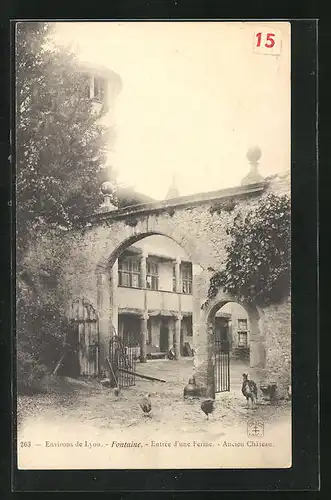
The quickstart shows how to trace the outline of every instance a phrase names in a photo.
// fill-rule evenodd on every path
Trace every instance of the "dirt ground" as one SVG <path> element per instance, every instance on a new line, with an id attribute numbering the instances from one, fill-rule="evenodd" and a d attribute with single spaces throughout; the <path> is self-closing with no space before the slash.
<path id="1" fill-rule="evenodd" d="M 283 401 L 273 405 L 261 402 L 255 409 L 246 409 L 246 400 L 241 393 L 242 372 L 249 371 L 243 363 L 232 361 L 231 366 L 231 391 L 217 394 L 214 411 L 208 421 L 201 409 L 199 399 L 183 400 L 183 389 L 193 372 L 193 359 L 184 358 L 178 362 L 167 360 L 154 360 L 142 365 L 138 363 L 136 369 L 138 373 L 157 377 L 168 381 L 164 383 L 136 378 L 136 385 L 124 390 L 116 397 L 114 390 L 104 387 L 95 380 L 84 381 L 58 377 L 54 380 L 49 379 L 47 393 L 30 396 L 19 396 L 17 403 L 18 447 L 19 468 L 38 469 L 99 469 L 186 468 L 289 467 L 291 463 L 291 405 L 289 401 Z M 255 421 L 263 422 L 263 436 L 253 440 L 248 435 L 248 427 Z M 150 418 L 144 415 L 138 403 L 148 392 L 151 396 L 152 410 Z M 140 444 L 137 448 L 127 448 L 132 442 Z M 81 448 L 76 449 L 79 441 Z"/>
<path id="2" fill-rule="evenodd" d="M 17 422 L 19 428 L 25 427 L 32 418 L 35 424 L 40 419 L 44 422 L 48 420 L 53 425 L 61 425 L 61 421 L 74 421 L 78 424 L 91 423 L 98 428 L 118 428 L 146 426 L 146 420 L 138 404 L 143 396 L 150 392 L 152 403 L 152 416 L 149 423 L 156 427 L 170 423 L 178 429 L 189 426 L 203 432 L 206 428 L 205 423 L 206 418 L 200 408 L 200 401 L 196 399 L 190 400 L 183 400 L 183 389 L 193 372 L 193 361 L 189 358 L 183 358 L 180 362 L 165 360 L 154 360 L 144 364 L 138 364 L 136 369 L 139 373 L 164 379 L 167 383 L 157 382 L 136 378 L 136 385 L 121 391 L 119 397 L 115 397 L 114 390 L 104 387 L 95 380 L 77 381 L 63 377 L 48 383 L 48 393 L 29 396 L 19 396 L 17 403 Z M 290 404 L 287 400 L 273 405 L 260 403 L 255 409 L 246 409 L 246 399 L 241 395 L 241 374 L 247 367 L 242 362 L 234 361 L 231 364 L 231 391 L 217 394 L 215 409 L 209 420 L 216 421 L 221 419 L 223 426 L 241 425 L 253 416 L 268 421 L 272 421 L 290 417 Z"/>

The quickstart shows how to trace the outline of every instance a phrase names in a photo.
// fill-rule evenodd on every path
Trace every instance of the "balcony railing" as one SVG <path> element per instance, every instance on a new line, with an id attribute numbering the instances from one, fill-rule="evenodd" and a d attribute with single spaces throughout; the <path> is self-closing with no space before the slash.
<path id="1" fill-rule="evenodd" d="M 180 309 L 184 312 L 191 312 L 193 305 L 193 299 L 192 295 L 180 294 L 170 291 L 154 290 L 124 287 L 119 286 L 117 289 L 117 303 L 118 307 L 123 308 L 139 309 L 144 310 L 145 306 L 145 301 L 144 297 L 146 292 L 147 300 L 147 308 L 151 310 L 180 311 Z M 181 309 L 180 306 L 180 300 L 181 302 Z"/>
<path id="2" fill-rule="evenodd" d="M 144 310 L 144 290 L 139 288 L 121 287 L 117 287 L 117 305 L 121 308 L 131 308 Z"/>
<path id="3" fill-rule="evenodd" d="M 186 311 L 190 312 L 193 308 L 193 296 L 189 294 L 181 294 L 181 309 L 183 312 Z"/>

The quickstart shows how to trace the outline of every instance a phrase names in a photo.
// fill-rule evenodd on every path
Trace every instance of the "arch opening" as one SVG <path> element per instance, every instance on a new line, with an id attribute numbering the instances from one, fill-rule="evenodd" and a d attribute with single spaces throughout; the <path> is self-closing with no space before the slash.
<path id="1" fill-rule="evenodd" d="M 146 232 L 129 236 L 117 246 L 106 259 L 100 262 L 97 267 L 100 322 L 100 334 L 104 341 L 104 360 L 107 352 L 107 338 L 115 334 L 122 338 L 128 348 L 134 351 L 134 356 L 144 363 L 149 359 L 161 358 L 177 360 L 184 356 L 193 358 L 193 296 L 194 292 L 193 281 L 194 272 L 200 272 L 201 267 L 195 266 L 196 260 L 188 250 L 174 238 L 159 232 Z"/>
<path id="2" fill-rule="evenodd" d="M 192 244 L 185 244 L 185 241 L 180 242 L 171 235 L 162 232 L 156 231 L 144 231 L 146 232 L 138 233 L 134 234 L 124 239 L 108 256 L 104 258 L 99 261 L 96 267 L 96 273 L 102 273 L 107 272 L 111 269 L 118 258 L 127 248 L 136 243 L 149 237 L 156 236 L 161 236 L 169 239 L 183 249 L 193 264 L 198 264 L 199 266 L 199 261 L 196 256 Z"/>
<path id="3" fill-rule="evenodd" d="M 214 393 L 239 389 L 242 381 L 242 373 L 249 371 L 255 376 L 259 370 L 264 368 L 266 359 L 264 338 L 261 332 L 258 309 L 246 303 L 240 303 L 233 298 L 224 296 L 220 293 L 214 300 L 206 313 L 206 329 L 209 346 L 210 369 L 208 385 L 214 387 Z"/>

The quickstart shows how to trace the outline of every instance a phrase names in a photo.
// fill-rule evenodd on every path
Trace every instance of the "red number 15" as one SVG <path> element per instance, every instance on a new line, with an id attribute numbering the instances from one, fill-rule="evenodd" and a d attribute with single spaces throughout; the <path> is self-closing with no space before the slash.
<path id="1" fill-rule="evenodd" d="M 267 48 L 272 48 L 275 44 L 275 39 L 274 41 L 275 34 L 273 33 L 267 33 L 266 37 L 266 41 L 264 45 Z M 259 47 L 261 46 L 262 33 L 260 32 L 256 34 L 257 39 L 257 43 L 256 46 Z"/>

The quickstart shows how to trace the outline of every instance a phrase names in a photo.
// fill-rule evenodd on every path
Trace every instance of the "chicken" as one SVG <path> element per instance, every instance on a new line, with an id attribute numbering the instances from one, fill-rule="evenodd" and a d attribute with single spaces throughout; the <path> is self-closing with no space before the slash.
<path id="1" fill-rule="evenodd" d="M 201 409 L 206 415 L 208 420 L 209 418 L 209 414 L 211 414 L 213 412 L 214 408 L 214 404 L 215 400 L 213 399 L 205 399 L 201 404 Z"/>
<path id="2" fill-rule="evenodd" d="M 142 410 L 146 416 L 150 416 L 150 414 L 152 407 L 150 396 L 150 394 L 149 394 L 145 397 L 144 397 L 140 403 L 140 406 Z"/>
<path id="3" fill-rule="evenodd" d="M 119 387 L 116 387 L 114 391 L 115 396 L 118 397 L 119 397 L 120 393 L 120 391 Z"/>
<path id="4" fill-rule="evenodd" d="M 192 377 L 184 388 L 184 398 L 193 397 L 198 397 L 199 395 L 199 388 L 196 383 L 195 377 Z"/>
<path id="5" fill-rule="evenodd" d="M 245 397 L 247 401 L 247 409 L 249 406 L 249 401 L 251 401 L 252 408 L 256 403 L 257 399 L 257 387 L 256 383 L 252 380 L 248 380 L 248 374 L 244 373 L 243 376 L 242 392 Z"/>
<path id="6" fill-rule="evenodd" d="M 111 383 L 109 379 L 107 378 L 100 380 L 101 385 L 105 387 L 111 387 Z"/>
<path id="7" fill-rule="evenodd" d="M 264 383 L 260 385 L 260 389 L 263 395 L 263 398 L 269 400 L 271 405 L 272 404 L 275 402 L 275 399 L 277 384 L 273 382 L 274 383 Z"/>

